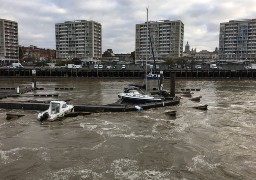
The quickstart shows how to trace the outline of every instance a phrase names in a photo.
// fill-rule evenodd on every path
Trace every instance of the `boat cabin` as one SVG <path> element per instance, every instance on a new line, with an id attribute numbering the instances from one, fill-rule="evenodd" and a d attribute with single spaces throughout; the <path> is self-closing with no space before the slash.
<path id="1" fill-rule="evenodd" d="M 50 104 L 50 111 L 51 109 L 50 113 L 53 114 L 61 113 L 60 112 L 60 110 L 67 107 L 67 105 L 65 101 L 51 101 Z"/>

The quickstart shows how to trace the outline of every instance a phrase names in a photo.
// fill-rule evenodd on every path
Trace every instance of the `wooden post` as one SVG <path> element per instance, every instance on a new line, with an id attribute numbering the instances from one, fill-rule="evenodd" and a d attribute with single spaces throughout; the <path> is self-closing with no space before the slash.
<path id="1" fill-rule="evenodd" d="M 173 97 L 175 97 L 175 85 L 176 81 L 175 83 L 176 77 L 176 73 L 174 72 L 170 72 L 170 95 Z"/>
<path id="2" fill-rule="evenodd" d="M 18 85 L 17 88 L 17 94 L 20 94 L 20 90 Z"/>
<path id="3" fill-rule="evenodd" d="M 163 83 L 164 79 L 163 75 L 163 71 L 160 71 L 160 82 L 159 86 L 160 84 L 159 90 L 162 91 L 163 91 Z"/>
<path id="4" fill-rule="evenodd" d="M 33 85 L 32 87 L 35 91 L 37 89 L 36 82 L 36 70 L 34 68 L 32 71 L 33 81 Z"/>

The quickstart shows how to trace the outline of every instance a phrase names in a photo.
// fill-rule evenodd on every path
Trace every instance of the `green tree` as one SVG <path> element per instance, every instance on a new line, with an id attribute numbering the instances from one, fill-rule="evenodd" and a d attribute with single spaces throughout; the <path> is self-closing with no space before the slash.
<path id="1" fill-rule="evenodd" d="M 83 64 L 82 63 L 81 59 L 77 58 L 73 58 L 72 60 L 72 64 L 79 65 Z"/>
<path id="2" fill-rule="evenodd" d="M 164 59 L 162 60 L 164 60 L 166 64 L 171 65 L 177 64 L 176 63 L 176 59 L 174 57 L 170 56 L 166 56 L 162 58 Z"/>
<path id="3" fill-rule="evenodd" d="M 113 50 L 111 49 L 107 49 L 102 55 L 102 57 L 113 57 Z"/>

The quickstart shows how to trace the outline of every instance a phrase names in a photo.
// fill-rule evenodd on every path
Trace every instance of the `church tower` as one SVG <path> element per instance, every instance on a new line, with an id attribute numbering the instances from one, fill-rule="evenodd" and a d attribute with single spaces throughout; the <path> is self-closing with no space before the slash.
<path id="1" fill-rule="evenodd" d="M 183 52 L 187 53 L 190 53 L 190 46 L 187 41 L 187 44 L 185 46 L 185 51 Z"/>

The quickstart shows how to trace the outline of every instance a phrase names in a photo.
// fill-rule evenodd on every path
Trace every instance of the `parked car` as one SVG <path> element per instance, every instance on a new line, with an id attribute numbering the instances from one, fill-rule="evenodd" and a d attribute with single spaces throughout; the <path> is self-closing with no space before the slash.
<path id="1" fill-rule="evenodd" d="M 245 69 L 252 69 L 252 67 L 250 66 L 244 66 Z"/>
<path id="2" fill-rule="evenodd" d="M 111 65 L 107 65 L 106 68 L 107 69 L 112 69 L 112 66 Z"/>
<path id="3" fill-rule="evenodd" d="M 202 69 L 202 66 L 200 65 L 195 65 L 195 69 Z"/>
<path id="4" fill-rule="evenodd" d="M 103 69 L 103 65 L 99 64 L 95 64 L 94 67 L 96 69 Z"/>

